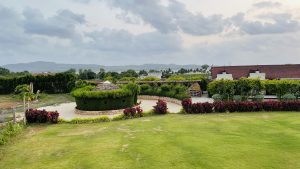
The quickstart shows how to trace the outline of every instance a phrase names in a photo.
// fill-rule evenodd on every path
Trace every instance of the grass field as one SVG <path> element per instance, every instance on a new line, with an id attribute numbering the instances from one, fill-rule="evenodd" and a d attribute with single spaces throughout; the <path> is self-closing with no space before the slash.
<path id="1" fill-rule="evenodd" d="M 300 169 L 300 113 L 283 113 L 244 113 L 200 115 L 178 115 L 154 116 L 131 120 L 105 123 L 76 125 L 68 124 L 63 124 L 44 126 L 30 126 L 20 135 L 7 145 L 0 147 L 0 168 L 6 169 L 19 168 L 47 168 L 67 169 L 74 168 L 78 169 L 101 168 L 107 169 L 124 168 L 129 169 L 133 168 L 182 169 L 191 169 L 195 168 L 212 169 Z"/>
<path id="2" fill-rule="evenodd" d="M 35 108 L 40 107 L 42 107 L 55 104 L 64 103 L 74 101 L 74 98 L 69 94 L 41 94 L 38 102 L 35 102 L 31 103 L 31 107 Z M 0 95 L 0 110 L 3 109 L 8 109 L 12 107 L 21 107 L 23 104 L 22 98 L 16 95 Z"/>

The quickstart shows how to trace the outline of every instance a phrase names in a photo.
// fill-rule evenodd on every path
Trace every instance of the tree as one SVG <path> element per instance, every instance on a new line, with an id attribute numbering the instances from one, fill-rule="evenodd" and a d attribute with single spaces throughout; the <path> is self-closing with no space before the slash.
<path id="1" fill-rule="evenodd" d="M 137 72 L 134 70 L 130 69 L 124 72 L 121 72 L 120 76 L 122 77 L 120 78 L 125 77 L 136 77 L 137 78 L 139 76 Z"/>
<path id="2" fill-rule="evenodd" d="M 4 76 L 10 74 L 10 71 L 8 69 L 1 67 L 0 68 L 0 75 Z"/>
<path id="3" fill-rule="evenodd" d="M 138 74 L 140 75 L 138 76 L 148 76 L 148 72 L 144 70 L 140 70 Z"/>
<path id="4" fill-rule="evenodd" d="M 103 80 L 105 77 L 105 69 L 101 68 L 100 69 L 100 70 L 97 75 L 97 77 L 101 80 Z"/>
<path id="5" fill-rule="evenodd" d="M 72 68 L 66 71 L 64 72 L 67 73 L 76 74 L 76 69 Z"/>
<path id="6" fill-rule="evenodd" d="M 80 69 L 79 72 L 79 79 L 86 80 L 96 79 L 96 73 L 94 72 L 90 69 L 86 70 L 87 69 L 84 70 Z"/>

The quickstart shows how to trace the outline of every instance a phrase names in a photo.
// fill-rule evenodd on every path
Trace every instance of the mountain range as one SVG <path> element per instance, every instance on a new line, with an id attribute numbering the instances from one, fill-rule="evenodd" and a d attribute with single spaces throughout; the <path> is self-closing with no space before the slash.
<path id="1" fill-rule="evenodd" d="M 194 69 L 199 68 L 202 66 L 200 65 L 193 65 L 195 64 L 188 65 L 166 64 L 151 64 L 135 65 L 113 66 L 108 66 L 93 64 L 66 64 L 51 62 L 38 61 L 36 62 L 9 64 L 1 66 L 14 72 L 28 71 L 33 73 L 50 72 L 61 72 L 66 71 L 72 68 L 77 70 L 82 69 L 90 69 L 96 72 L 97 72 L 102 68 L 106 70 L 107 71 L 118 71 L 116 72 L 124 71 L 130 69 L 137 70 L 152 70 L 150 69 L 159 70 L 164 70 L 169 68 L 173 70 L 177 70 L 181 68 L 190 69 Z"/>

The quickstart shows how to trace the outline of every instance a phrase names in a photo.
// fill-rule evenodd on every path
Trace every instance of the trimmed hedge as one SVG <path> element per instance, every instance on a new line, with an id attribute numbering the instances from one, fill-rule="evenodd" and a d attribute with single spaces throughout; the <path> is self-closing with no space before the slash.
<path id="1" fill-rule="evenodd" d="M 283 96 L 287 94 L 293 94 L 296 98 L 300 97 L 300 81 L 298 80 L 265 80 L 251 79 L 241 78 L 243 79 L 235 80 L 216 80 L 208 84 L 208 92 L 210 96 L 212 96 L 216 94 L 220 94 L 222 96 L 223 100 L 232 100 L 235 94 L 236 95 L 241 95 L 243 98 L 243 100 L 247 100 L 249 96 L 253 96 L 254 97 L 261 94 L 261 93 L 265 88 L 267 96 L 268 95 L 276 95 L 280 100 L 284 98 Z M 258 98 L 256 99 L 262 99 L 260 98 L 262 97 Z"/>
<path id="2" fill-rule="evenodd" d="M 112 90 L 98 91 L 94 90 L 96 86 L 88 86 L 74 90 L 72 94 L 75 98 L 77 106 L 77 109 L 89 111 L 95 111 L 108 110 L 121 109 L 130 107 L 134 106 L 137 102 L 137 96 L 139 92 L 139 88 L 137 84 L 130 84 L 122 86 L 120 89 L 116 90 Z"/>
<path id="3" fill-rule="evenodd" d="M 256 112 L 265 111 L 269 112 L 274 111 L 300 111 L 300 101 L 273 101 L 257 102 L 245 101 L 241 102 L 227 101 L 224 102 L 220 101 L 212 103 L 192 103 L 191 99 L 186 99 L 182 101 L 182 105 L 186 113 L 193 114 L 211 113 L 214 112 L 218 113 L 231 112 Z"/>
<path id="4" fill-rule="evenodd" d="M 140 92 L 141 95 L 145 95 L 158 96 L 174 98 L 181 100 L 185 99 L 190 97 L 188 93 L 188 89 L 186 86 L 182 85 L 162 84 L 164 85 L 159 86 L 156 84 L 148 85 L 150 84 L 142 84 L 140 87 L 141 91 Z"/>
<path id="5" fill-rule="evenodd" d="M 58 73 L 54 75 L 39 75 L 35 76 L 31 75 L 19 77 L 9 78 L 1 77 L 0 80 L 0 94 L 9 94 L 14 92 L 15 88 L 19 85 L 28 84 L 33 83 L 35 92 L 39 89 L 41 92 L 52 93 L 69 93 L 73 89 L 75 85 L 76 77 L 74 74 L 68 73 Z"/>

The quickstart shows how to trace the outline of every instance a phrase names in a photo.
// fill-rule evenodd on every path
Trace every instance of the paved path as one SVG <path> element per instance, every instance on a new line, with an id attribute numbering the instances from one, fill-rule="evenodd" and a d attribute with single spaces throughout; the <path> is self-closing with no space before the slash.
<path id="1" fill-rule="evenodd" d="M 58 111 L 60 114 L 60 118 L 67 119 L 65 120 L 70 120 L 74 118 L 86 118 L 97 117 L 100 115 L 83 115 L 75 114 L 75 111 L 76 103 L 74 102 L 70 103 L 67 103 L 61 104 L 54 106 L 50 106 L 38 108 L 41 110 L 44 109 L 48 111 Z M 141 102 L 141 107 L 144 111 L 148 111 L 152 110 L 154 105 L 156 105 L 157 100 L 140 100 Z M 180 112 L 181 108 L 181 105 L 173 104 L 175 103 L 169 103 L 168 101 L 168 110 L 173 113 L 177 113 Z M 110 117 L 117 116 L 115 115 L 107 115 Z M 122 113 L 121 111 L 120 114 Z"/>

